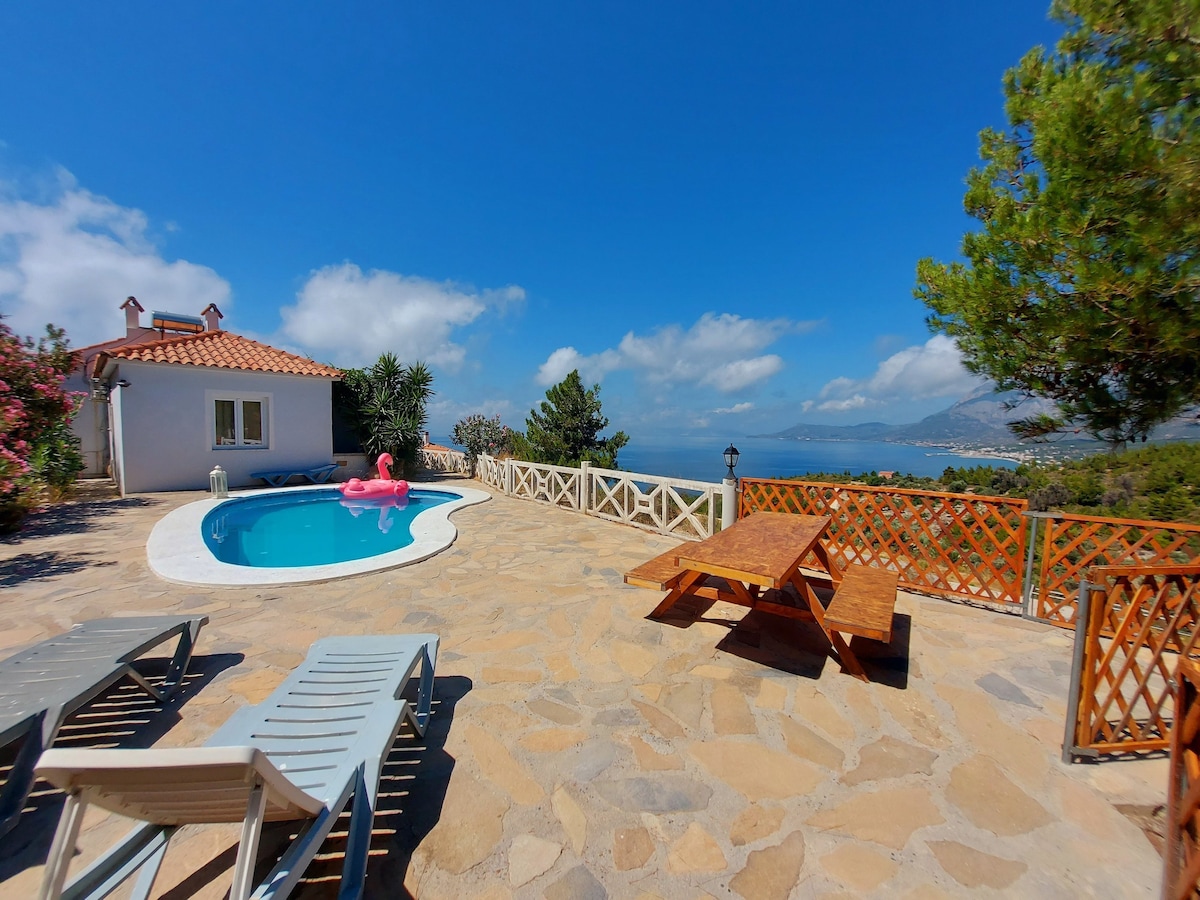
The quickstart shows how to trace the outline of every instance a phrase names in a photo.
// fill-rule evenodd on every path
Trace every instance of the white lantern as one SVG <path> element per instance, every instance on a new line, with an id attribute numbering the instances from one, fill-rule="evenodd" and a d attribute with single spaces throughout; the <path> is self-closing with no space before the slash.
<path id="1" fill-rule="evenodd" d="M 214 499 L 222 499 L 228 497 L 228 487 L 227 474 L 219 464 L 210 473 L 210 490 Z"/>

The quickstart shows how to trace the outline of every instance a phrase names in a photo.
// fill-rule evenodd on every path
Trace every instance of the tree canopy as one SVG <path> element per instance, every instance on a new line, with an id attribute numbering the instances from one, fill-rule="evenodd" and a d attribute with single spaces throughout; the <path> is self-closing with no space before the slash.
<path id="1" fill-rule="evenodd" d="M 401 364 L 391 352 L 382 354 L 369 368 L 344 370 L 342 384 L 335 386 L 335 399 L 366 452 L 372 459 L 386 451 L 410 473 L 415 470 L 416 458 L 423 441 L 422 433 L 427 419 L 426 405 L 433 392 L 432 387 L 433 375 L 421 361 L 408 366 Z"/>
<path id="2" fill-rule="evenodd" d="M 454 442 L 464 448 L 473 468 L 479 457 L 484 454 L 495 456 L 512 451 L 514 439 L 513 431 L 502 423 L 498 414 L 490 419 L 480 414 L 471 414 L 454 425 L 451 438 Z"/>
<path id="3" fill-rule="evenodd" d="M 598 384 L 585 391 L 578 370 L 573 370 L 564 379 L 547 390 L 546 399 L 540 405 L 540 413 L 532 409 L 526 421 L 526 433 L 518 448 L 533 461 L 558 465 L 577 465 L 584 460 L 605 468 L 616 468 L 618 451 L 628 443 L 628 436 L 620 430 L 607 439 L 598 436 L 608 425 L 608 419 L 602 415 Z"/>
<path id="4" fill-rule="evenodd" d="M 1054 52 L 1035 47 L 1003 78 L 1009 129 L 981 132 L 981 166 L 969 172 L 964 207 L 983 227 L 963 237 L 964 264 L 920 260 L 915 294 L 931 308 L 930 327 L 956 338 L 969 370 L 993 378 L 999 387 L 1056 401 L 1062 415 L 1015 422 L 1013 431 L 1029 438 L 1078 427 L 1115 446 L 1145 438 L 1154 427 L 1200 402 L 1200 9 L 1196 0 L 1054 0 L 1050 15 L 1067 27 Z"/>

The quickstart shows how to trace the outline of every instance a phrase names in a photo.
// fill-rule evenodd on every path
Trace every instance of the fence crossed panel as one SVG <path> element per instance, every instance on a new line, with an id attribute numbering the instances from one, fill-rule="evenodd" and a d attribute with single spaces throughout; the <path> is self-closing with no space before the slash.
<path id="1" fill-rule="evenodd" d="M 1200 613 L 1200 566 L 1124 566 L 1093 568 L 1080 590 L 1081 615 L 1077 624 L 1076 650 L 1063 759 L 1081 755 L 1166 749 L 1170 738 L 1172 684 L 1180 659 L 1195 655 Z"/>
<path id="2" fill-rule="evenodd" d="M 576 468 L 509 460 L 510 481 L 507 492 L 514 497 L 545 502 L 557 506 L 581 511 L 580 494 L 581 470 Z"/>
<path id="3" fill-rule="evenodd" d="M 784 480 L 743 479 L 739 515 L 758 510 L 832 516 L 827 550 L 841 568 L 852 563 L 889 569 L 899 573 L 902 586 L 930 593 L 1001 603 L 1020 602 L 1020 565 L 1026 541 L 1025 501 L 967 495 Z"/>
<path id="4" fill-rule="evenodd" d="M 450 450 L 437 450 L 421 449 L 419 453 L 419 461 L 422 468 L 429 471 L 470 475 L 469 464 L 466 455 L 460 451 Z"/>
<path id="5" fill-rule="evenodd" d="M 476 477 L 485 484 L 491 487 L 502 490 L 505 488 L 505 474 L 506 468 L 505 461 L 486 455 L 481 455 L 476 462 Z"/>
<path id="6" fill-rule="evenodd" d="M 687 538 L 702 539 L 712 536 L 719 515 L 717 497 L 721 486 L 715 484 L 651 476 L 598 468 L 589 468 L 587 489 L 588 513 L 598 517 L 662 533 Z"/>
<path id="7" fill-rule="evenodd" d="M 1200 561 L 1200 526 L 1111 518 L 1101 518 L 1067 514 L 1046 517 L 1037 584 L 1035 611 L 1036 618 L 1064 627 L 1074 627 L 1079 586 L 1090 569 L 1097 567 L 1134 565 L 1140 566 L 1183 565 Z"/>
<path id="8" fill-rule="evenodd" d="M 1163 897 L 1173 900 L 1200 900 L 1200 787 L 1200 712 L 1200 669 L 1194 660 L 1184 659 L 1179 667 L 1175 692 L 1175 728 L 1172 735 L 1171 746 L 1166 828 L 1165 832 Z"/>

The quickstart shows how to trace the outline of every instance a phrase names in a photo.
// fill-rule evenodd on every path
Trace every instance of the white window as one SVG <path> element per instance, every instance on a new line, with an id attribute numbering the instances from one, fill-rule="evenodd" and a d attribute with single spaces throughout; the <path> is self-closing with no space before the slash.
<path id="1" fill-rule="evenodd" d="M 208 392 L 209 433 L 212 449 L 235 448 L 265 448 L 269 446 L 269 396 L 254 394 L 227 394 Z"/>

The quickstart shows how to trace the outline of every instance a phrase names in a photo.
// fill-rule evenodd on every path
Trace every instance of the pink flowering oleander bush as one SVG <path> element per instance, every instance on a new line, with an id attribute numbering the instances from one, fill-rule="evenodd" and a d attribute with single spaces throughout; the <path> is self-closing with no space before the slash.
<path id="1" fill-rule="evenodd" d="M 35 345 L 32 340 L 20 338 L 0 321 L 0 507 L 0 527 L 20 519 L 24 501 L 48 488 L 61 489 L 69 485 L 82 466 L 77 441 L 69 430 L 69 423 L 81 396 L 64 389 L 63 384 L 74 363 L 62 330 L 48 326 L 46 336 Z"/>
<path id="2" fill-rule="evenodd" d="M 452 436 L 454 443 L 465 448 L 467 456 L 473 468 L 476 460 L 482 455 L 498 456 L 513 451 L 514 432 L 501 422 L 499 415 L 489 419 L 477 413 L 466 417 L 454 426 Z"/>

